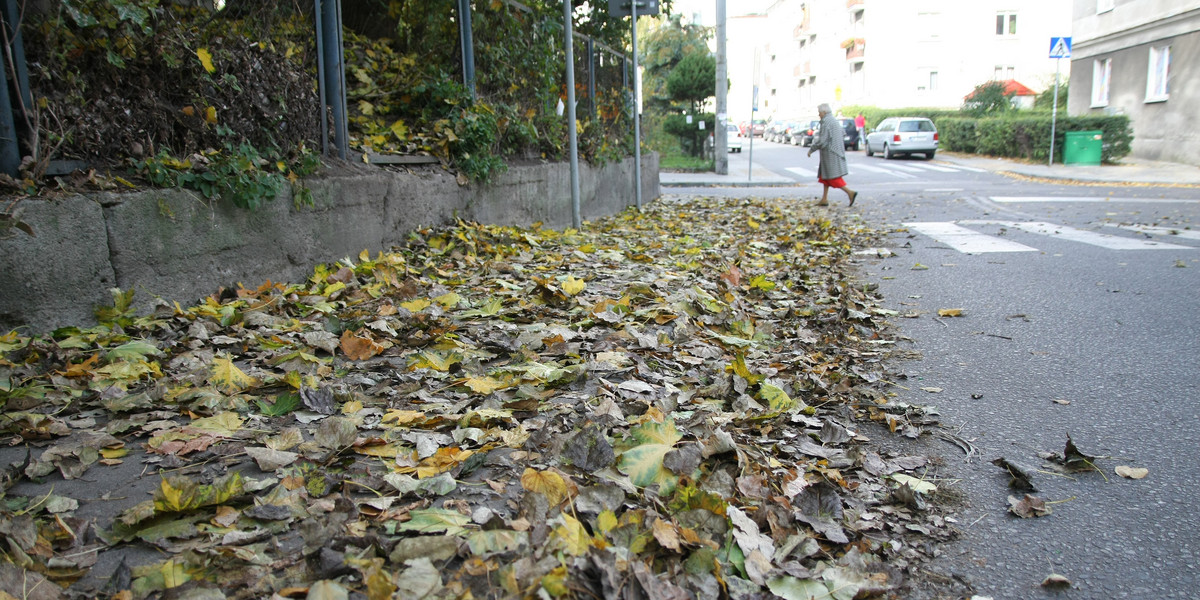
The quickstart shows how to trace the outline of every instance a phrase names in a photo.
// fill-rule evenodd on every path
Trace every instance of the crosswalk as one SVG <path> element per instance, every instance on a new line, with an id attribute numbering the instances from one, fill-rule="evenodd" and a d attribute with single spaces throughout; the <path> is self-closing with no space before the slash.
<path id="1" fill-rule="evenodd" d="M 1113 250 L 1173 250 L 1177 251 L 1196 250 L 1197 246 L 1186 245 L 1164 241 L 1159 238 L 1169 238 L 1173 241 L 1200 240 L 1200 232 L 1143 225 L 1109 225 L 1111 229 L 1137 233 L 1137 237 L 1097 232 L 1042 221 L 966 220 L 950 222 L 907 222 L 903 224 L 909 231 L 921 234 L 962 253 L 973 254 L 1008 252 L 1036 252 L 1040 249 L 1008 238 L 1009 229 L 1026 233 Z M 1025 236 L 1022 241 L 1036 243 Z M 996 231 L 995 235 L 979 230 Z"/>
<path id="2" fill-rule="evenodd" d="M 909 162 L 903 163 L 892 161 L 887 161 L 885 166 L 855 162 L 849 164 L 849 175 L 853 176 L 858 172 L 866 172 L 885 175 L 899 179 L 906 180 L 919 179 L 932 172 L 947 173 L 970 172 L 983 173 L 987 170 L 959 165 L 936 164 L 929 162 Z M 817 174 L 814 169 L 802 167 L 789 167 L 787 171 L 803 178 L 815 178 Z"/>

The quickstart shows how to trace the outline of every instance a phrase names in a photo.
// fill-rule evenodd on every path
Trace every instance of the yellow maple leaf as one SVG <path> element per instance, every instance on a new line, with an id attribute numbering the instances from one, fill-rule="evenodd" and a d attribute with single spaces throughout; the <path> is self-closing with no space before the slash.
<path id="1" fill-rule="evenodd" d="M 217 121 L 217 115 L 215 107 L 210 106 L 205 109 L 205 121 L 211 124 L 215 124 Z"/>
<path id="2" fill-rule="evenodd" d="M 462 297 L 458 293 L 451 292 L 434 298 L 437 303 L 448 309 L 455 307 L 462 301 Z"/>
<path id="3" fill-rule="evenodd" d="M 381 420 L 382 424 L 387 425 L 393 422 L 397 426 L 407 425 L 425 418 L 425 414 L 422 412 L 409 410 L 393 409 L 385 413 Z"/>
<path id="4" fill-rule="evenodd" d="M 477 394 L 486 395 L 503 388 L 508 387 L 510 383 L 491 377 L 469 377 L 461 382 Z"/>
<path id="5" fill-rule="evenodd" d="M 575 278 L 574 276 L 568 276 L 561 286 L 563 291 L 569 296 L 573 296 L 578 294 L 586 288 L 586 284 L 584 280 Z"/>
<path id="6" fill-rule="evenodd" d="M 257 379 L 247 374 L 237 367 L 229 357 L 219 357 L 213 360 L 212 370 L 208 382 L 220 391 L 227 394 L 235 394 L 259 384 Z"/>
<path id="7" fill-rule="evenodd" d="M 414 313 L 419 312 L 431 305 L 431 301 L 424 298 L 420 298 L 409 301 L 400 303 L 400 306 Z"/>
<path id="8" fill-rule="evenodd" d="M 592 544 L 592 539 L 582 524 L 575 518 L 565 513 L 560 515 L 562 523 L 553 530 L 549 544 L 573 556 L 579 556 L 586 553 Z"/>
<path id="9" fill-rule="evenodd" d="M 216 70 L 212 60 L 212 55 L 208 49 L 204 48 L 200 48 L 196 50 L 196 54 L 206 72 L 212 74 Z"/>
<path id="10" fill-rule="evenodd" d="M 566 500 L 569 494 L 567 483 L 562 476 L 553 471 L 538 471 L 527 467 L 521 477 L 522 487 L 528 491 L 539 493 L 545 496 L 553 508 Z"/>

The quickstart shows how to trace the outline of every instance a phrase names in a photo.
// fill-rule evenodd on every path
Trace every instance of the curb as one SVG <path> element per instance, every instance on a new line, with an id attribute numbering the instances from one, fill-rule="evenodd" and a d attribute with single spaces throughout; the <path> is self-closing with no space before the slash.
<path id="1" fill-rule="evenodd" d="M 1064 177 L 1057 177 L 1042 175 L 1034 175 L 1005 170 L 991 171 L 999 175 L 1021 180 L 1044 183 L 1102 187 L 1157 187 L 1191 189 L 1200 189 L 1200 184 L 1184 183 L 1152 182 L 1118 181 L 1079 179 Z"/>

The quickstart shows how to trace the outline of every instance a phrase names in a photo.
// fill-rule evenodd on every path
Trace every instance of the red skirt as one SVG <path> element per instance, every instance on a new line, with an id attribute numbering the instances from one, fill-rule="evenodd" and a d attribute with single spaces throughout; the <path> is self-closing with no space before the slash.
<path id="1" fill-rule="evenodd" d="M 838 177 L 834 179 L 829 180 L 818 178 L 818 181 L 823 184 L 836 188 L 842 188 L 846 187 L 846 183 L 842 177 Z"/>

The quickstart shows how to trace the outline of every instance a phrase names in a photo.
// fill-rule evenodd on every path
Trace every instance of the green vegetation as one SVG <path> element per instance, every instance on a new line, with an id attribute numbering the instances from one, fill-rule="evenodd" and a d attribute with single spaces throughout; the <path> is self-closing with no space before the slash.
<path id="1" fill-rule="evenodd" d="M 843 115 L 864 114 L 870 129 L 886 118 L 896 116 L 930 117 L 938 128 L 941 148 L 948 151 L 981 154 L 1000 157 L 1017 158 L 1041 162 L 1049 159 L 1050 137 L 1054 88 L 1050 86 L 1037 97 L 1034 110 L 1014 110 L 1009 102 L 1009 98 L 997 82 L 978 86 L 971 100 L 960 110 L 915 107 L 899 109 L 882 109 L 870 106 L 849 105 L 842 108 Z M 1133 135 L 1129 117 L 1120 115 L 1067 116 L 1065 112 L 1067 97 L 1066 84 L 1061 82 L 1059 92 L 1059 109 L 1055 126 L 1055 161 L 1060 161 L 1066 132 L 1096 130 L 1103 131 L 1102 161 L 1108 164 L 1129 154 Z"/>
<path id="2" fill-rule="evenodd" d="M 291 183 L 301 204 L 307 196 L 297 180 L 315 170 L 322 126 L 311 3 L 230 3 L 221 11 L 203 3 L 150 0 L 62 0 L 30 6 L 22 23 L 34 99 L 21 152 L 29 156 L 19 180 L 0 181 L 13 191 L 32 194 L 47 187 L 46 171 L 51 159 L 80 159 L 118 183 L 131 173 L 151 185 L 185 187 L 253 210 Z M 505 2 L 475 2 L 472 7 L 476 69 L 475 95 L 463 84 L 455 0 L 376 0 L 346 5 L 343 13 L 351 151 L 355 160 L 367 153 L 431 155 L 470 180 L 485 182 L 504 170 L 509 159 L 564 159 L 567 125 L 555 108 L 564 98 L 561 4 L 553 0 L 523 0 L 524 9 Z M 620 59 L 610 53 L 596 61 L 596 97 L 587 97 L 587 56 L 577 51 L 580 152 L 584 159 L 598 164 L 632 154 L 632 117 Z M 576 32 L 594 37 L 604 48 L 626 48 L 629 22 L 607 18 L 607 6 L 583 6 L 576 11 Z"/>
<path id="3" fill-rule="evenodd" d="M 640 59 L 644 67 L 643 90 L 645 106 L 644 122 L 650 147 L 662 153 L 661 165 L 665 167 L 675 162 L 667 157 L 681 154 L 697 158 L 701 157 L 705 138 L 715 125 L 714 114 L 700 112 L 703 103 L 714 95 L 715 60 L 709 53 L 707 40 L 711 32 L 708 28 L 683 24 L 677 15 L 667 19 L 647 19 Z M 707 127 L 703 131 L 699 129 L 698 121 L 705 121 Z M 687 115 L 692 115 L 692 123 L 687 123 Z"/>

